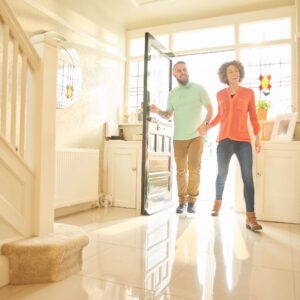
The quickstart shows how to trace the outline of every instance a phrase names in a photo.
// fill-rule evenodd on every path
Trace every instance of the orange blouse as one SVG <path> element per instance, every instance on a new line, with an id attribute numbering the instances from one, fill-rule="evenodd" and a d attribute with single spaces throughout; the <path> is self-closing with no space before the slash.
<path id="1" fill-rule="evenodd" d="M 225 88 L 217 93 L 218 108 L 218 112 L 214 119 L 210 123 L 211 126 L 214 126 L 220 123 L 220 127 L 219 134 L 217 140 L 218 141 L 228 138 L 237 141 L 243 141 L 250 142 L 250 136 L 247 125 L 248 121 L 248 114 L 255 135 L 259 133 L 260 129 L 257 116 L 254 97 L 254 93 L 252 89 L 247 88 L 243 87 L 239 87 L 237 93 L 232 97 L 231 97 L 229 88 Z"/>

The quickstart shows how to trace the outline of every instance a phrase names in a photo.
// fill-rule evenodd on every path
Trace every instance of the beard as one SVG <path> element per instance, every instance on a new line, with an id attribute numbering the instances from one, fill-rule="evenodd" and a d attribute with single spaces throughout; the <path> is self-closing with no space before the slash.
<path id="1" fill-rule="evenodd" d="M 177 82 L 181 85 L 186 85 L 187 84 L 189 80 L 189 76 L 188 76 L 184 79 L 176 78 Z"/>

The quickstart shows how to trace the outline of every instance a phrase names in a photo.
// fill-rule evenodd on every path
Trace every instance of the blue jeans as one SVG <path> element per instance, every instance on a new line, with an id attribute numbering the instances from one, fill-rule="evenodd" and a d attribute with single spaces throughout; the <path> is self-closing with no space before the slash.
<path id="1" fill-rule="evenodd" d="M 236 155 L 240 165 L 243 183 L 244 183 L 244 195 L 246 207 L 246 212 L 254 212 L 254 188 L 252 170 L 253 159 L 252 158 L 252 151 L 251 144 L 247 142 L 234 141 L 229 139 L 225 139 L 220 141 L 217 147 L 217 153 L 218 173 L 216 181 L 216 199 L 222 200 L 225 182 L 227 177 L 229 165 L 232 155 L 234 154 Z"/>

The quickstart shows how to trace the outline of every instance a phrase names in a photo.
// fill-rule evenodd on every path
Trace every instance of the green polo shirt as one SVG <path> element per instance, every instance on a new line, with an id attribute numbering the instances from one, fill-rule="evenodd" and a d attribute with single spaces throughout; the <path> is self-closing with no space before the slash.
<path id="1" fill-rule="evenodd" d="M 167 110 L 174 112 L 174 129 L 173 140 L 187 140 L 200 136 L 196 129 L 202 123 L 201 114 L 202 106 L 210 103 L 209 97 L 205 89 L 201 85 L 191 82 L 186 85 L 180 85 L 170 91 L 168 98 Z"/>

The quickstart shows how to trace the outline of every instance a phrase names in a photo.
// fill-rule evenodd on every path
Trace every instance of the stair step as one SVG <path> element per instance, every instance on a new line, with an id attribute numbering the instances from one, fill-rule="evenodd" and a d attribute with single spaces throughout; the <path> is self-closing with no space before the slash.
<path id="1" fill-rule="evenodd" d="M 71 225 L 54 223 L 54 232 L 45 236 L 39 237 L 33 237 L 3 244 L 1 254 L 6 256 L 9 261 L 9 278 L 10 284 L 26 284 L 52 282 L 58 281 L 64 279 L 73 274 L 81 270 L 82 264 L 82 249 L 88 244 L 89 240 L 84 231 L 79 227 Z"/>

